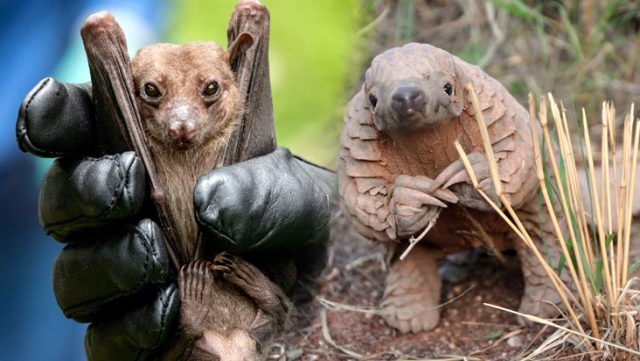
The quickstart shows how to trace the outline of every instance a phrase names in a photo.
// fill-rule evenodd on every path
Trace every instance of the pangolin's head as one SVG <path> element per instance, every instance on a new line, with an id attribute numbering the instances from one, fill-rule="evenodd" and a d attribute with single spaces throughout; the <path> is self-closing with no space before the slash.
<path id="1" fill-rule="evenodd" d="M 447 52 L 427 44 L 410 43 L 402 47 L 390 49 L 374 58 L 371 66 L 365 74 L 364 93 L 366 106 L 371 111 L 376 128 L 384 132 L 404 132 L 425 129 L 438 123 L 452 120 L 460 116 L 464 106 L 463 97 L 462 81 L 452 56 Z"/>

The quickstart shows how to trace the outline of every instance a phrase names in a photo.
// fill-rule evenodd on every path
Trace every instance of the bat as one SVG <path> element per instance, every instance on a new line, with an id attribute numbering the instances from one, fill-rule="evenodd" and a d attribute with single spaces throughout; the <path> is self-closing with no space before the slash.
<path id="1" fill-rule="evenodd" d="M 157 163 L 150 150 L 139 107 L 136 101 L 136 91 L 125 36 L 114 18 L 105 11 L 91 16 L 84 23 L 81 32 L 88 59 L 93 87 L 93 99 L 96 106 L 97 122 L 96 126 L 103 153 L 110 153 L 133 150 L 137 152 L 147 171 L 152 199 L 155 204 L 159 221 L 164 233 L 170 258 L 176 269 L 189 261 L 199 257 L 202 247 L 202 235 L 198 234 L 194 254 L 187 254 L 181 249 L 174 221 L 176 212 L 167 206 L 167 194 L 158 172 Z M 276 145 L 268 65 L 269 25 L 269 15 L 265 8 L 256 1 L 240 1 L 232 14 L 228 29 L 228 40 L 232 51 L 233 44 L 249 35 L 252 40 L 252 47 L 230 58 L 230 67 L 235 76 L 239 96 L 244 105 L 238 126 L 234 128 L 227 141 L 220 150 L 211 169 L 235 163 L 274 151 Z"/>

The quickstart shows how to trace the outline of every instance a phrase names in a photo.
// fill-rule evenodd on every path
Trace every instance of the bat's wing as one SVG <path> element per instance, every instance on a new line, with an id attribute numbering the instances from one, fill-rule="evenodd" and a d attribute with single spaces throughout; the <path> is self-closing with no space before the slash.
<path id="1" fill-rule="evenodd" d="M 88 59 L 92 83 L 93 100 L 96 107 L 96 126 L 101 149 L 106 154 L 121 152 L 128 150 L 135 150 L 146 168 L 153 199 L 156 204 L 160 221 L 166 236 L 169 253 L 176 267 L 179 263 L 175 253 L 175 237 L 169 212 L 164 203 L 164 192 L 156 172 L 156 168 L 151 154 L 147 147 L 147 143 L 141 123 L 141 118 L 136 104 L 133 80 L 125 36 L 122 30 L 111 14 L 107 12 L 99 12 L 88 17 L 81 29 L 81 33 Z"/>
<path id="2" fill-rule="evenodd" d="M 235 132 L 219 157 L 216 166 L 223 166 L 242 161 L 272 152 L 276 147 L 273 111 L 269 72 L 268 56 L 269 38 L 269 13 L 266 7 L 256 0 L 243 0 L 238 2 L 231 17 L 228 28 L 228 40 L 230 45 L 241 33 L 249 33 L 253 38 L 253 46 L 232 62 L 231 66 L 236 76 L 240 93 L 244 101 L 244 110 L 241 124 Z"/>

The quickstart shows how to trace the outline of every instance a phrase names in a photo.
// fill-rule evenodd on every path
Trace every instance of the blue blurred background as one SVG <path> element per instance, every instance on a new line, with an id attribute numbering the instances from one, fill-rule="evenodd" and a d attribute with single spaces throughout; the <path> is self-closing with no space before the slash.
<path id="1" fill-rule="evenodd" d="M 236 2 L 232 0 L 204 1 L 48 0 L 13 1 L 3 0 L 0 4 L 0 115 L 0 248 L 0 287 L 2 294 L 0 307 L 0 360 L 84 360 L 83 340 L 86 327 L 64 318 L 56 303 L 52 290 L 51 273 L 52 265 L 62 246 L 46 236 L 39 226 L 37 216 L 37 197 L 39 184 L 51 160 L 37 158 L 20 152 L 15 141 L 15 122 L 19 105 L 25 95 L 42 78 L 48 75 L 67 82 L 85 82 L 90 78 L 79 33 L 80 24 L 89 14 L 101 10 L 111 10 L 125 31 L 131 52 L 143 45 L 161 41 L 180 43 L 202 40 L 212 40 L 225 45 L 227 21 Z M 345 102 L 345 80 L 354 43 L 358 4 L 356 0 L 339 0 L 304 2 L 294 0 L 263 1 L 271 11 L 271 72 L 278 144 L 312 161 L 333 168 L 342 109 Z"/>

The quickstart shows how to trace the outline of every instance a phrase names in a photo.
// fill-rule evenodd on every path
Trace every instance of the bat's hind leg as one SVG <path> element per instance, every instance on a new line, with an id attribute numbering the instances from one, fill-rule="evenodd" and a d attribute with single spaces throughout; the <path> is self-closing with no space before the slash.
<path id="1" fill-rule="evenodd" d="M 198 336 L 202 334 L 204 330 L 203 324 L 208 312 L 208 306 L 210 301 L 213 296 L 213 289 L 214 275 L 211 269 L 211 263 L 206 261 L 194 261 L 182 267 L 178 276 L 178 283 L 181 294 L 182 309 L 181 312 L 181 322 L 184 332 L 188 335 Z"/>
<path id="2" fill-rule="evenodd" d="M 285 315 L 290 311 L 290 307 L 288 299 L 282 290 L 263 274 L 259 269 L 248 262 L 240 258 L 227 253 L 221 253 L 216 256 L 213 262 L 215 269 L 221 271 L 225 280 L 230 283 L 235 285 L 251 297 L 258 307 L 267 313 L 278 318 L 285 318 Z"/>
<path id="3" fill-rule="evenodd" d="M 395 260 L 386 279 L 386 286 L 382 303 L 384 318 L 387 324 L 397 329 L 403 333 L 427 331 L 432 329 L 438 324 L 440 316 L 439 302 L 440 304 L 442 282 L 438 273 L 436 261 L 440 254 L 423 246 L 417 245 L 404 260 Z"/>

